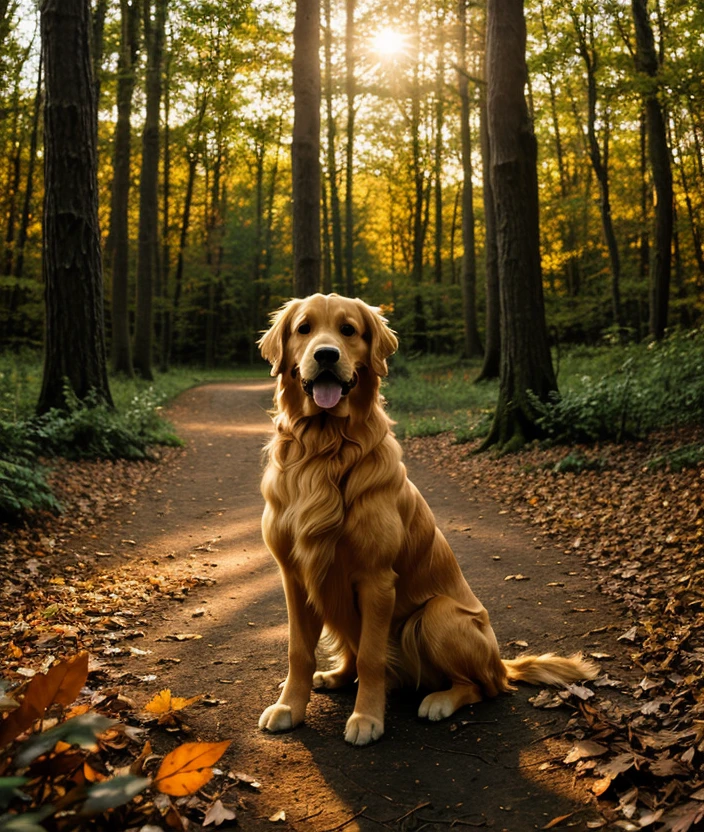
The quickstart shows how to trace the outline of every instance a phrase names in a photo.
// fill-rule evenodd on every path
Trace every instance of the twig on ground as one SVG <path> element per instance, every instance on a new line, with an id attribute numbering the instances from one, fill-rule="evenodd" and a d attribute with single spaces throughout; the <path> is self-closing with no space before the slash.
<path id="1" fill-rule="evenodd" d="M 497 761 L 491 762 L 481 755 L 473 752 L 438 747 L 427 743 L 423 743 L 423 747 L 441 752 L 477 758 L 487 765 L 495 765 Z"/>
<path id="2" fill-rule="evenodd" d="M 367 810 L 367 806 L 364 806 L 363 808 L 349 818 L 343 822 L 336 826 L 322 831 L 323 832 L 337 832 L 347 826 L 357 818 L 361 816 Z"/>

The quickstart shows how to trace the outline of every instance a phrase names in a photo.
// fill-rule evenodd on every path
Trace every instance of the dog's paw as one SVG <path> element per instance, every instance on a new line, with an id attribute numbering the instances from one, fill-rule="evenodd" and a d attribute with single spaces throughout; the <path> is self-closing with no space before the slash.
<path id="1" fill-rule="evenodd" d="M 455 711 L 457 707 L 447 691 L 439 691 L 427 695 L 422 701 L 417 715 L 422 718 L 426 718 L 432 721 L 437 721 L 450 717 Z"/>
<path id="2" fill-rule="evenodd" d="M 345 739 L 348 743 L 359 746 L 363 746 L 380 739 L 384 732 L 384 727 L 383 720 L 376 719 L 367 715 L 355 712 L 350 717 L 347 722 L 345 732 Z"/>
<path id="3" fill-rule="evenodd" d="M 295 726 L 291 708 L 286 705 L 277 703 L 270 706 L 264 710 L 259 719 L 259 728 L 273 733 L 291 730 Z"/>
<path id="4" fill-rule="evenodd" d="M 313 675 L 313 687 L 317 689 L 326 689 L 330 690 L 342 688 L 354 681 L 354 677 L 347 674 L 333 670 L 324 672 L 318 671 Z"/>

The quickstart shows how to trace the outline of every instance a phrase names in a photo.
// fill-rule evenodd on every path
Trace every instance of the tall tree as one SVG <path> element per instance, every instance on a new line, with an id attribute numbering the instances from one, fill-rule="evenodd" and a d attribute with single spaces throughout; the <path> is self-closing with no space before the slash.
<path id="1" fill-rule="evenodd" d="M 321 192 L 320 155 L 320 113 L 321 87 L 319 53 L 320 39 L 320 0 L 296 0 L 293 69 L 294 116 L 292 147 L 294 294 L 304 297 L 319 290 L 320 282 L 321 260 L 320 230 L 320 196 Z"/>
<path id="2" fill-rule="evenodd" d="M 112 263 L 112 325 L 111 358 L 113 370 L 132 376 L 133 371 L 130 342 L 129 313 L 129 241 L 128 218 L 131 175 L 131 121 L 132 103 L 136 77 L 135 70 L 138 52 L 139 11 L 137 5 L 126 0 L 120 0 L 121 18 L 121 35 L 117 72 L 117 118 L 114 135 L 113 154 L 113 176 L 111 202 L 110 228 L 106 253 Z"/>
<path id="3" fill-rule="evenodd" d="M 460 119 L 461 153 L 463 175 L 461 203 L 462 207 L 462 239 L 464 251 L 462 261 L 461 282 L 463 301 L 464 351 L 467 358 L 483 354 L 477 326 L 476 293 L 476 255 L 475 248 L 472 146 L 470 123 L 470 109 L 469 78 L 467 64 L 467 0 L 459 0 L 458 86 L 461 106 Z"/>
<path id="4" fill-rule="evenodd" d="M 531 394 L 544 401 L 557 387 L 550 352 L 545 319 L 539 238 L 537 164 L 537 145 L 524 94 L 527 77 L 525 56 L 526 30 L 522 0 L 487 0 L 487 71 L 488 93 L 487 108 L 491 161 L 491 173 L 496 212 L 501 314 L 501 364 L 499 396 L 494 421 L 484 446 L 496 445 L 505 450 L 515 449 L 541 433 Z"/>
<path id="5" fill-rule="evenodd" d="M 90 0 L 43 0 L 41 8 L 41 31 L 46 93 L 44 122 L 45 168 L 44 235 L 44 271 L 46 314 L 45 353 L 42 387 L 37 408 L 39 412 L 66 407 L 64 387 L 66 379 L 77 398 L 84 399 L 91 393 L 99 400 L 111 405 L 104 335 L 102 266 L 99 235 L 96 136 L 96 112 L 90 44 L 92 22 Z"/>
<path id="6" fill-rule="evenodd" d="M 486 87 L 482 91 L 480 103 L 480 135 L 482 162 L 482 174 L 485 233 L 485 247 L 484 251 L 486 296 L 485 335 L 485 345 L 483 365 L 476 381 L 483 381 L 500 377 L 501 339 L 500 298 L 496 216 L 492 183 L 486 99 Z"/>
<path id="7" fill-rule="evenodd" d="M 144 37 L 147 55 L 145 119 L 142 136 L 142 158 L 140 180 L 140 206 L 137 277 L 137 300 L 133 365 L 143 378 L 152 380 L 153 306 L 154 282 L 157 275 L 159 256 L 158 208 L 159 136 L 159 121 L 162 87 L 162 63 L 168 0 L 144 0 L 142 5 Z"/>
<path id="8" fill-rule="evenodd" d="M 346 0 L 345 59 L 345 90 L 347 102 L 347 112 L 345 158 L 345 291 L 348 296 L 354 296 L 354 243 L 355 239 L 353 187 L 354 179 L 354 152 L 357 84 L 355 75 L 356 53 L 356 44 L 355 21 L 356 0 Z"/>
<path id="9" fill-rule="evenodd" d="M 649 17 L 647 0 L 631 0 L 636 38 L 636 68 L 643 77 L 643 83 L 649 158 L 656 198 L 655 205 L 655 227 L 650 266 L 650 304 L 649 329 L 651 337 L 661 340 L 667 327 L 672 255 L 673 221 L 673 180 L 666 122 L 659 96 L 660 86 L 660 62 Z"/>
<path id="10" fill-rule="evenodd" d="M 587 141 L 589 154 L 594 172 L 599 183 L 601 195 L 600 208 L 603 231 L 609 255 L 611 270 L 611 289 L 612 323 L 621 330 L 624 324 L 621 301 L 621 259 L 612 217 L 609 160 L 610 125 L 608 112 L 603 114 L 601 121 L 603 125 L 603 150 L 597 132 L 597 125 L 600 119 L 597 109 L 598 100 L 597 73 L 599 66 L 599 56 L 595 36 L 594 8 L 588 6 L 581 17 L 572 9 L 571 14 L 576 35 L 579 53 L 584 63 L 587 77 Z"/>
<path id="11" fill-rule="evenodd" d="M 337 128 L 333 105 L 332 48 L 332 35 L 331 0 L 324 0 L 325 23 L 324 36 L 325 74 L 325 94 L 327 138 L 326 157 L 329 188 L 330 222 L 332 250 L 332 285 L 338 291 L 343 291 L 343 253 L 340 202 L 339 195 L 336 147 Z"/>

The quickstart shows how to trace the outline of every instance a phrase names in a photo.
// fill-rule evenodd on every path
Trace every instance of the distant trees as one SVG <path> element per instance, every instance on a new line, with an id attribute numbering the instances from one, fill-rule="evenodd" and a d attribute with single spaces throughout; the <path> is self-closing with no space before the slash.
<path id="1" fill-rule="evenodd" d="M 182 360 L 247 361 L 270 309 L 289 296 L 323 288 L 361 295 L 385 308 L 408 351 L 485 354 L 482 378 L 498 374 L 500 346 L 495 212 L 485 133 L 483 7 L 461 0 L 324 0 L 323 78 L 317 61 L 320 26 L 317 2 L 301 0 L 297 10 L 276 0 L 135 0 L 94 0 L 92 27 L 98 103 L 98 194 L 106 268 L 107 328 L 113 366 L 129 374 L 131 353 L 141 375 Z M 538 174 L 543 292 L 551 338 L 563 341 L 658 337 L 668 324 L 700 322 L 704 287 L 704 95 L 699 80 L 704 10 L 697 4 L 661 4 L 659 15 L 643 0 L 624 5 L 586 0 L 527 0 L 529 113 L 541 151 Z M 21 21 L 35 13 L 32 0 L 0 0 L 0 332 L 2 346 L 38 345 L 42 339 L 41 216 L 44 182 L 40 154 L 43 129 L 38 40 Z M 306 45 L 295 59 L 296 126 L 292 98 L 293 28 Z M 162 24 L 160 68 L 155 59 Z"/>
<path id="2" fill-rule="evenodd" d="M 112 404 L 107 375 L 107 363 L 104 336 L 102 266 L 98 220 L 98 202 L 96 140 L 96 115 L 90 43 L 91 12 L 89 0 L 43 0 L 41 11 L 42 54 L 46 73 L 46 96 L 44 120 L 45 178 L 44 215 L 44 270 L 46 314 L 45 362 L 38 412 L 67 407 L 65 384 L 77 398 L 84 399 L 91 393 L 96 401 Z"/>

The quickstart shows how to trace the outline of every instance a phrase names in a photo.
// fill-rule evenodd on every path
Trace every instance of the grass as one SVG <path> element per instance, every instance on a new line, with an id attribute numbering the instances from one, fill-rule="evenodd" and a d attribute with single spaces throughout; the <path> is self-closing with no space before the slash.
<path id="1" fill-rule="evenodd" d="M 704 421 L 704 331 L 676 332 L 660 343 L 576 347 L 552 356 L 561 395 L 543 407 L 542 422 L 547 435 L 555 441 L 576 442 L 637 437 L 659 428 Z M 498 382 L 472 383 L 479 372 L 479 363 L 429 357 L 410 361 L 394 356 L 384 390 L 399 436 L 429 436 L 453 429 L 458 442 L 487 434 L 498 393 Z"/>

